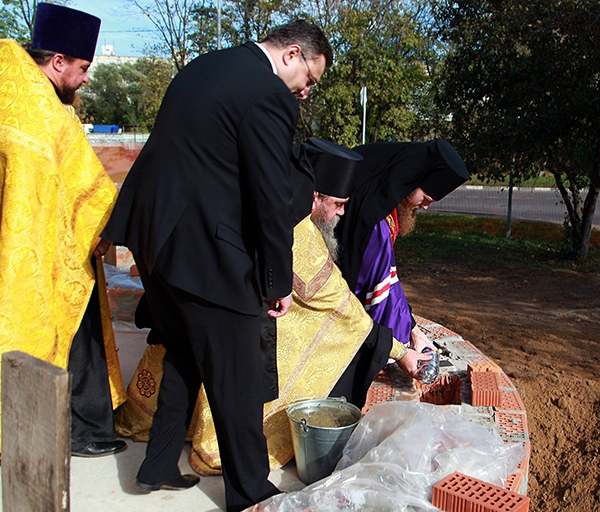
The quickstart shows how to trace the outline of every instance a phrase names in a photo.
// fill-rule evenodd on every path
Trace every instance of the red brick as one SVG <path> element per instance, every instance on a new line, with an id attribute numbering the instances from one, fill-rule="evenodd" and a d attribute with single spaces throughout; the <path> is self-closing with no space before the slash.
<path id="1" fill-rule="evenodd" d="M 490 372 L 499 373 L 503 371 L 498 365 L 491 361 L 484 361 L 486 362 L 470 363 L 467 366 L 467 374 L 470 378 L 472 372 Z"/>
<path id="2" fill-rule="evenodd" d="M 108 288 L 108 297 L 111 298 L 117 299 L 123 297 L 128 291 L 127 289 L 118 287 Z"/>
<path id="3" fill-rule="evenodd" d="M 502 411 L 497 411 L 496 416 L 497 423 L 499 424 L 501 437 L 513 437 L 523 435 L 523 436 L 527 435 L 527 418 L 525 413 Z"/>
<path id="4" fill-rule="evenodd" d="M 432 495 L 432 504 L 446 512 L 528 512 L 530 500 L 527 496 L 520 495 L 514 492 L 456 472 L 434 485 Z"/>
<path id="5" fill-rule="evenodd" d="M 503 372 L 501 372 L 498 377 L 499 379 L 499 386 L 507 388 L 516 389 L 516 388 L 508 376 Z"/>
<path id="6" fill-rule="evenodd" d="M 127 322 L 132 322 L 133 320 L 133 313 L 124 311 L 118 311 L 117 315 L 119 320 Z"/>
<path id="7" fill-rule="evenodd" d="M 471 374 L 472 406 L 481 406 L 496 407 L 500 405 L 502 400 L 502 393 L 499 388 L 498 381 L 498 374 L 493 372 L 475 372 Z"/>
<path id="8" fill-rule="evenodd" d="M 512 410 L 525 411 L 525 406 L 519 395 L 517 391 L 501 391 L 501 402 L 498 407 L 503 410 Z"/>
<path id="9" fill-rule="evenodd" d="M 118 246 L 116 249 L 116 266 L 120 268 L 128 269 L 132 265 L 134 264 L 134 260 L 131 251 L 122 246 Z"/>
<path id="10" fill-rule="evenodd" d="M 461 404 L 461 389 L 462 383 L 459 375 L 451 375 L 443 374 L 432 384 L 428 385 L 416 380 L 414 386 L 420 394 L 420 401 L 438 405 Z"/>
<path id="11" fill-rule="evenodd" d="M 394 387 L 390 385 L 374 383 L 369 387 L 365 404 L 362 410 L 364 415 L 375 403 L 390 401 L 392 401 L 394 394 Z"/>
<path id="12" fill-rule="evenodd" d="M 506 489 L 513 492 L 518 493 L 519 490 L 524 480 L 524 476 L 522 472 L 517 471 L 509 476 L 507 482 Z"/>
<path id="13" fill-rule="evenodd" d="M 470 342 L 465 340 L 457 342 L 457 346 L 467 350 L 471 350 L 479 356 L 473 358 L 469 358 L 469 362 L 481 362 L 490 361 L 490 359 L 484 355 L 481 351 Z"/>

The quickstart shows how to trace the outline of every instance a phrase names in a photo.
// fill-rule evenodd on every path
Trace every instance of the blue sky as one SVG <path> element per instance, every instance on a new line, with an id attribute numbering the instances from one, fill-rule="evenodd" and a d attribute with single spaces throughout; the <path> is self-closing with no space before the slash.
<path id="1" fill-rule="evenodd" d="M 150 22 L 140 14 L 124 0 L 71 0 L 67 6 L 93 14 L 102 20 L 96 53 L 100 55 L 101 45 L 113 45 L 117 56 L 143 56 L 143 49 L 145 44 L 152 42 L 154 35 L 148 31 L 152 28 Z"/>

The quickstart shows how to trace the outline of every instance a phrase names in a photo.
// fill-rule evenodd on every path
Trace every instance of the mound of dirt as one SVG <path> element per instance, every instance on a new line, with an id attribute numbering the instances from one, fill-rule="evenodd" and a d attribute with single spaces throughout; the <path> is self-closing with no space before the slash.
<path id="1" fill-rule="evenodd" d="M 491 268 L 467 268 L 463 265 L 444 263 L 398 268 L 401 281 L 415 313 L 440 323 L 472 343 L 503 368 L 517 388 L 526 408 L 532 452 L 529 469 L 528 494 L 531 499 L 531 510 L 547 512 L 600 512 L 600 278 L 566 271 L 551 272 L 530 270 L 517 272 Z"/>

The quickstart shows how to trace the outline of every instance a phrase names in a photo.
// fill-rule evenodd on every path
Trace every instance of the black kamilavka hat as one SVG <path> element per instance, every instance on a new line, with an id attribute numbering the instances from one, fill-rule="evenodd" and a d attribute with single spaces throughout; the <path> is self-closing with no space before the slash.
<path id="1" fill-rule="evenodd" d="M 46 50 L 89 61 L 93 60 L 101 23 L 100 19 L 87 13 L 59 5 L 44 3 L 39 3 L 36 11 L 31 48 Z"/>
<path id="2" fill-rule="evenodd" d="M 311 212 L 314 191 L 327 195 L 339 198 L 347 198 L 354 184 L 354 178 L 357 162 L 361 161 L 363 157 L 350 149 L 321 138 L 311 137 L 293 149 L 291 178 L 294 191 L 294 221 L 298 222 Z"/>
<path id="3" fill-rule="evenodd" d="M 397 205 L 414 190 L 420 187 L 437 202 L 469 179 L 469 172 L 456 150 L 444 139 L 437 139 L 426 142 L 378 142 L 355 147 L 354 151 L 362 155 L 364 160 L 358 165 L 355 177 L 355 186 L 350 193 L 350 198 L 345 207 L 345 214 L 341 218 L 337 230 L 338 237 L 343 250 L 340 266 L 343 275 L 351 289 L 355 289 L 362 260 L 366 247 L 376 224 L 390 214 Z"/>
<path id="4" fill-rule="evenodd" d="M 362 156 L 350 149 L 321 138 L 311 137 L 302 144 L 315 175 L 315 190 L 320 193 L 339 198 L 347 198 L 354 184 L 354 175 L 356 168 L 356 163 L 362 160 Z"/>

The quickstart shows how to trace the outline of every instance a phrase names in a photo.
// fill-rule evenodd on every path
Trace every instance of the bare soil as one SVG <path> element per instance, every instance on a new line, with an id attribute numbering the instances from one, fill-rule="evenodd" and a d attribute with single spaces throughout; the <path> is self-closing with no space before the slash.
<path id="1" fill-rule="evenodd" d="M 144 145 L 137 144 L 126 146 L 94 146 L 93 148 L 96 154 L 104 166 L 107 172 L 116 184 L 122 184 L 122 183 L 136 158 Z"/>
<path id="2" fill-rule="evenodd" d="M 532 452 L 529 469 L 528 495 L 531 499 L 531 511 L 550 512 L 600 512 L 600 278 L 569 271 L 508 270 L 495 268 L 466 267 L 449 261 L 399 267 L 401 280 L 415 313 L 443 325 L 477 346 L 481 351 L 500 365 L 517 387 L 526 407 Z M 142 147 L 103 146 L 94 149 L 116 183 L 121 183 Z"/>
<path id="3" fill-rule="evenodd" d="M 449 262 L 399 268 L 401 281 L 415 313 L 443 325 L 472 343 L 503 368 L 517 388 L 526 408 L 532 452 L 529 469 L 528 494 L 531 499 L 531 510 L 545 512 L 587 512 L 600 511 L 600 278 L 568 271 L 508 271 L 504 269 L 467 267 Z"/>

